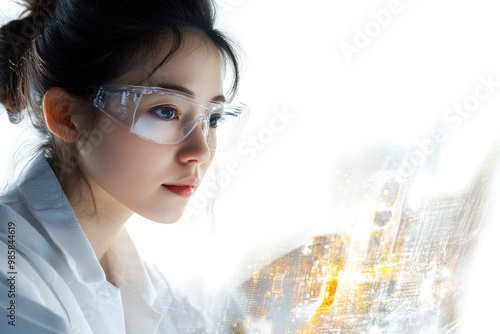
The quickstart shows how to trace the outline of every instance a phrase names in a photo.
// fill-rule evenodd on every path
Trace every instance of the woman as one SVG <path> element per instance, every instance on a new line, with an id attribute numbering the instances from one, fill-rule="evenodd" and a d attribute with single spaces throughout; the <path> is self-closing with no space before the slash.
<path id="1" fill-rule="evenodd" d="M 231 310 L 225 312 L 223 324 L 212 323 L 170 287 L 155 268 L 142 262 L 123 225 L 134 212 L 159 223 L 173 223 L 180 217 L 191 195 L 195 192 L 212 160 L 215 152 L 228 146 L 245 112 L 245 105 L 226 102 L 223 92 L 223 78 L 227 65 L 231 67 L 234 77 L 230 94 L 235 94 L 239 79 L 238 64 L 233 45 L 225 36 L 214 28 L 213 4 L 207 0 L 77 0 L 28 0 L 24 18 L 10 22 L 0 29 L 0 98 L 12 122 L 17 123 L 26 112 L 44 140 L 39 152 L 24 170 L 21 177 L 0 198 L 0 275 L 1 333 L 186 333 L 221 332 L 232 327 Z"/>

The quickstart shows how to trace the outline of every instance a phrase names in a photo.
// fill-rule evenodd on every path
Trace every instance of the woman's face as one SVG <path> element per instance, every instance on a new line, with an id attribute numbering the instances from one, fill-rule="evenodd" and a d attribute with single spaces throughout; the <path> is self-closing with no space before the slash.
<path id="1" fill-rule="evenodd" d="M 213 158 L 213 153 L 207 146 L 203 132 L 202 126 L 198 126 L 189 137 L 180 143 L 171 145 L 163 145 L 147 141 L 129 133 L 128 129 L 112 122 L 112 131 L 101 136 L 102 140 L 96 145 L 92 145 L 82 157 L 83 169 L 91 181 L 96 202 L 105 202 L 106 207 L 128 209 L 148 219 L 163 223 L 171 223 L 179 219 L 190 197 L 205 174 Z M 145 81 L 141 81 L 146 77 L 150 69 L 155 68 L 170 50 L 170 42 L 165 43 L 158 57 L 128 73 L 112 84 L 130 85 L 159 86 L 181 91 L 191 91 L 194 97 L 204 104 L 222 95 L 223 87 L 222 61 L 219 51 L 210 43 L 194 35 L 185 35 L 184 44 L 176 55 L 163 65 Z M 103 120 L 108 116 L 102 114 Z"/>

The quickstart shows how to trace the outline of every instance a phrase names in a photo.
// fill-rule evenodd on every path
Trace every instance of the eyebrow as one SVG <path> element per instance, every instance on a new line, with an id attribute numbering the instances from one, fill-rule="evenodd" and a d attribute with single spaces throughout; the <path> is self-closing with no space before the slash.
<path id="1" fill-rule="evenodd" d="M 157 87 L 174 90 L 181 92 L 182 92 L 193 97 L 195 97 L 195 95 L 193 91 L 185 87 L 173 84 L 163 83 L 159 83 L 155 85 Z M 219 102 L 223 103 L 226 102 L 226 98 L 222 95 L 218 95 L 214 97 L 209 101 Z"/>

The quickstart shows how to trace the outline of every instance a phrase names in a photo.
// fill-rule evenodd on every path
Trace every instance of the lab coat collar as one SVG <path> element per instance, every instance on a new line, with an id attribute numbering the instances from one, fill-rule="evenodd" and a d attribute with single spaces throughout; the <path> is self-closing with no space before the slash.
<path id="1" fill-rule="evenodd" d="M 154 304 L 157 297 L 157 292 L 151 281 L 150 277 L 146 273 L 146 269 L 126 229 L 124 227 L 118 235 L 114 243 L 108 250 L 105 255 L 113 266 L 110 271 L 112 274 L 112 280 L 122 292 L 122 298 L 125 305 L 125 320 L 127 329 L 134 333 L 137 332 L 156 332 L 158 326 L 163 316 L 155 309 Z M 171 299 L 166 304 L 170 304 Z M 136 320 L 141 318 L 141 322 Z M 167 298 L 170 296 L 161 296 Z"/>
<path id="2" fill-rule="evenodd" d="M 77 274 L 75 278 L 83 284 L 93 284 L 104 283 L 106 279 L 105 275 L 93 250 L 78 221 L 72 208 L 63 191 L 59 182 L 47 160 L 43 154 L 39 154 L 29 164 L 20 179 L 19 190 L 31 212 L 47 232 L 47 234 L 59 249 L 73 272 Z"/>

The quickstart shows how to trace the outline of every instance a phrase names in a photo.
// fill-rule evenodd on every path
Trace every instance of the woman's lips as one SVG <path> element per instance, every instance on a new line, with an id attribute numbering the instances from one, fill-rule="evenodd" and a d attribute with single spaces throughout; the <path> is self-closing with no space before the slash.
<path id="1" fill-rule="evenodd" d="M 192 186 L 187 186 L 181 185 L 183 186 L 171 185 L 163 185 L 163 187 L 164 187 L 177 195 L 184 198 L 188 198 L 192 196 L 194 192 L 194 187 Z"/>

